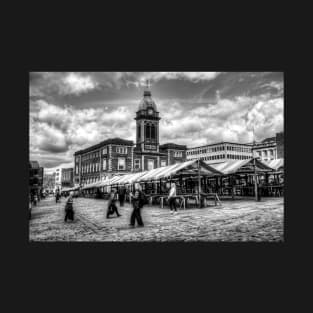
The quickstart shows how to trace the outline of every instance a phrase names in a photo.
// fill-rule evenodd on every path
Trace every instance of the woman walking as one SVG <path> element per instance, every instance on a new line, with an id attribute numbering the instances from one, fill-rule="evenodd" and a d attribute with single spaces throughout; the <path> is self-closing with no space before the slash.
<path id="1" fill-rule="evenodd" d="M 135 226 L 136 219 L 137 221 L 138 226 L 143 227 L 144 225 L 141 215 L 141 210 L 144 204 L 146 204 L 146 197 L 142 191 L 141 185 L 138 183 L 136 183 L 135 186 L 135 192 L 132 196 L 133 211 L 131 215 L 130 224 L 131 228 Z"/>
<path id="2" fill-rule="evenodd" d="M 116 213 L 118 217 L 122 215 L 120 214 L 119 213 L 117 207 L 115 203 L 116 203 L 116 191 L 112 189 L 109 200 L 108 205 L 107 211 L 106 218 L 108 218 L 115 213 Z"/>
<path id="3" fill-rule="evenodd" d="M 175 183 L 172 183 L 171 185 L 171 189 L 170 189 L 168 198 L 170 210 L 171 212 L 171 214 L 173 214 L 175 210 L 175 213 L 177 213 L 176 202 L 176 187 Z"/>

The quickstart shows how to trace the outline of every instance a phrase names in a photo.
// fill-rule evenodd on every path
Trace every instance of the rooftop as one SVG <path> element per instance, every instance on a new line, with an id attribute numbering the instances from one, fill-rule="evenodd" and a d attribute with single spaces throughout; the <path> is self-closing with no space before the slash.
<path id="1" fill-rule="evenodd" d="M 226 142 L 222 141 L 224 142 L 213 143 L 215 144 L 210 144 L 194 147 L 188 148 L 188 150 L 201 148 L 205 148 L 206 147 L 219 145 L 226 144 L 237 145 L 246 146 L 250 146 L 253 144 L 249 143 L 240 143 L 230 142 Z"/>
<path id="2" fill-rule="evenodd" d="M 159 146 L 160 149 L 179 149 L 186 150 L 187 148 L 187 146 L 185 145 L 180 145 L 173 143 L 166 143 Z"/>
<path id="3" fill-rule="evenodd" d="M 73 154 L 76 155 L 86 153 L 100 148 L 107 145 L 112 144 L 118 145 L 133 146 L 134 144 L 134 142 L 129 140 L 125 140 L 120 138 L 111 138 L 94 145 L 82 150 L 77 151 Z"/>

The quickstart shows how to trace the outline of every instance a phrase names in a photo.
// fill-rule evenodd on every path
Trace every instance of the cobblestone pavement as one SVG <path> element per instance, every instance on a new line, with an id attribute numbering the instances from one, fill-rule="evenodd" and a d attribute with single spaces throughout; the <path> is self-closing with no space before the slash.
<path id="1" fill-rule="evenodd" d="M 56 204 L 54 198 L 49 198 L 41 201 L 37 207 L 33 208 L 32 218 L 29 223 L 29 241 L 36 241 L 233 241 L 283 241 L 283 228 L 284 202 L 283 198 L 263 199 L 259 202 L 247 200 L 224 201 L 222 206 L 215 206 L 199 209 L 191 209 L 181 210 L 176 214 L 172 215 L 167 207 L 162 209 L 157 206 L 145 206 L 142 211 L 142 215 L 145 227 L 128 228 L 129 220 L 132 208 L 128 202 L 119 211 L 122 216 L 106 219 L 107 201 L 103 200 L 80 198 L 74 199 L 75 221 L 64 223 L 64 209 L 65 201 L 63 197 L 60 203 Z"/>

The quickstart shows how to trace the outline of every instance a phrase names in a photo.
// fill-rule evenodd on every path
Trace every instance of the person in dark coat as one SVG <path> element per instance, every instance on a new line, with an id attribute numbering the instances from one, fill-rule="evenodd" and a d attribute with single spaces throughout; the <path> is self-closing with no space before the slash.
<path id="1" fill-rule="evenodd" d="M 56 196 L 55 194 L 56 202 L 57 204 L 60 198 L 60 194 L 59 191 L 56 191 Z"/>
<path id="2" fill-rule="evenodd" d="M 108 203 L 108 207 L 107 211 L 106 218 L 108 218 L 115 213 L 116 213 L 118 217 L 122 215 L 120 214 L 119 213 L 116 204 L 116 191 L 114 190 L 112 190 L 110 194 L 109 202 Z"/>
<path id="3" fill-rule="evenodd" d="M 125 187 L 121 187 L 121 189 L 120 187 L 118 193 L 119 197 L 120 207 L 123 207 L 124 205 L 124 203 L 126 195 L 126 191 Z"/>
<path id="4" fill-rule="evenodd" d="M 67 222 L 67 219 L 70 219 L 72 221 L 74 220 L 74 216 L 73 201 L 73 193 L 71 192 L 67 200 L 65 207 L 65 217 L 64 221 Z"/>
<path id="5" fill-rule="evenodd" d="M 133 227 L 135 226 L 136 219 L 137 220 L 138 226 L 143 227 L 144 225 L 141 215 L 141 210 L 144 205 L 146 202 L 146 197 L 142 191 L 141 185 L 138 183 L 136 183 L 135 186 L 135 191 L 133 195 L 132 196 L 133 212 L 132 212 L 130 220 L 130 226 Z"/>

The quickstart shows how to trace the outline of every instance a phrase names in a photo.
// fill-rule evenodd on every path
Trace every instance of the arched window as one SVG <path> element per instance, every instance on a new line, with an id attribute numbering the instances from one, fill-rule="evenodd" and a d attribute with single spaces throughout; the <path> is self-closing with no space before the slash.
<path id="1" fill-rule="evenodd" d="M 155 130 L 156 132 L 155 125 L 152 125 L 151 128 L 151 139 L 155 139 L 156 137 Z"/>
<path id="2" fill-rule="evenodd" d="M 146 126 L 146 138 L 149 139 L 150 139 L 151 134 L 150 133 L 150 126 L 148 123 Z"/>
<path id="3" fill-rule="evenodd" d="M 138 137 L 139 141 L 141 138 L 141 125 L 139 124 L 137 129 Z"/>

